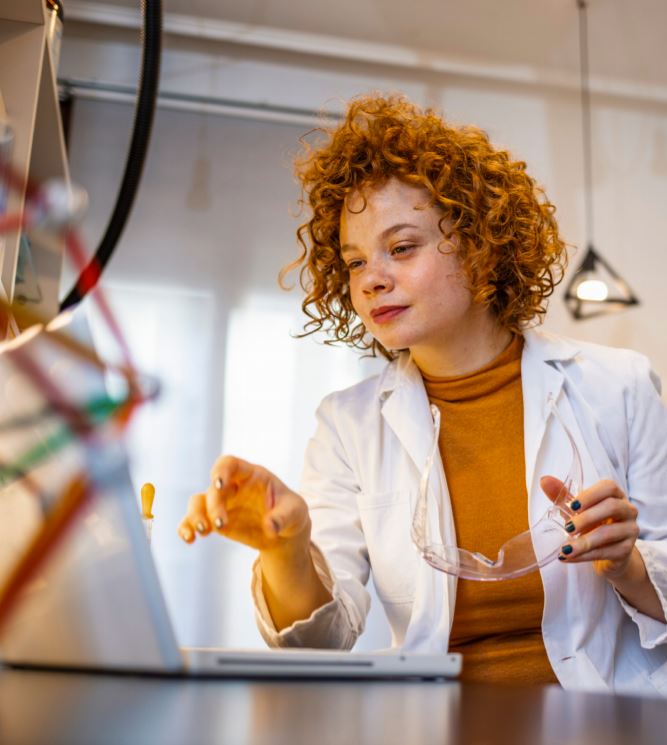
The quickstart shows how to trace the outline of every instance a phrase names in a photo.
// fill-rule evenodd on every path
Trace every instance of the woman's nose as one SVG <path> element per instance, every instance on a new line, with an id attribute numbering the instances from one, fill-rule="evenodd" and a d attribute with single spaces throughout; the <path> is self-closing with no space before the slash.
<path id="1" fill-rule="evenodd" d="M 393 281 L 390 274 L 383 265 L 377 263 L 368 265 L 364 274 L 363 291 L 369 294 L 390 290 L 393 286 Z"/>

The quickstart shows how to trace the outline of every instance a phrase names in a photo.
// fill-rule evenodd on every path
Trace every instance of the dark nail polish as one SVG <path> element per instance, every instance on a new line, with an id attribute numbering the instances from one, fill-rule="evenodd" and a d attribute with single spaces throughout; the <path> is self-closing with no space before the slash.
<path id="1" fill-rule="evenodd" d="M 566 557 L 561 555 L 559 555 L 558 558 L 559 561 L 566 561 Z"/>
<path id="2" fill-rule="evenodd" d="M 568 521 L 565 525 L 565 530 L 569 533 L 571 533 L 575 531 L 575 527 L 572 521 Z"/>
<path id="3" fill-rule="evenodd" d="M 581 504 L 579 500 L 577 499 L 576 499 L 571 502 L 570 507 L 573 511 L 577 511 L 581 508 Z"/>
<path id="4" fill-rule="evenodd" d="M 573 551 L 573 547 L 569 544 L 567 544 L 563 546 L 561 550 L 563 554 L 568 555 L 570 555 Z"/>

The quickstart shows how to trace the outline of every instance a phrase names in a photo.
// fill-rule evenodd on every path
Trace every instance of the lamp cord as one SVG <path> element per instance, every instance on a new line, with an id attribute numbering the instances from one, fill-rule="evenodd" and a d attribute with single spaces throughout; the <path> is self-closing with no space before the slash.
<path id="1" fill-rule="evenodd" d="M 75 284 L 60 304 L 60 312 L 80 303 L 87 292 L 93 289 L 113 254 L 127 222 L 138 190 L 151 137 L 159 81 L 162 40 L 162 0 L 141 0 L 143 22 L 141 31 L 142 41 L 142 57 L 134 123 L 124 171 L 114 207 L 104 234 L 96 251 L 89 263 L 82 271 Z"/>
<path id="2" fill-rule="evenodd" d="M 591 114 L 589 80 L 588 26 L 587 21 L 587 2 L 583 0 L 576 0 L 579 11 L 579 36 L 580 58 L 582 130 L 584 181 L 587 243 L 589 247 L 593 246 L 593 193 L 591 138 Z"/>

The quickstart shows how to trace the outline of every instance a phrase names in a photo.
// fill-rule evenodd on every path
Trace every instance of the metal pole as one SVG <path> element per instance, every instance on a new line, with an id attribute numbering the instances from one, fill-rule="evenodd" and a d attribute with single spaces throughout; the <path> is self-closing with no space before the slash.
<path id="1" fill-rule="evenodd" d="M 585 213 L 587 246 L 592 246 L 594 242 L 593 186 L 591 140 L 591 113 L 589 79 L 588 29 L 587 22 L 587 3 L 583 0 L 577 0 L 579 12 L 579 35 L 580 57 L 581 92 L 583 158 L 585 202 Z"/>

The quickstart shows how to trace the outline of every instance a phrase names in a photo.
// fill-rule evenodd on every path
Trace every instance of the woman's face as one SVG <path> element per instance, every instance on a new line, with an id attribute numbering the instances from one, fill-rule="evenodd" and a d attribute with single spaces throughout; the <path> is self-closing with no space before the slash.
<path id="1" fill-rule="evenodd" d="M 445 240 L 439 224 L 444 214 L 439 207 L 432 205 L 427 190 L 392 179 L 382 185 L 351 196 L 343 210 L 340 227 L 341 255 L 349 270 L 351 300 L 355 311 L 371 334 L 387 349 L 394 350 L 409 348 L 415 357 L 428 355 L 470 333 L 485 310 L 474 304 L 453 244 Z"/>

